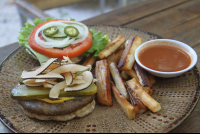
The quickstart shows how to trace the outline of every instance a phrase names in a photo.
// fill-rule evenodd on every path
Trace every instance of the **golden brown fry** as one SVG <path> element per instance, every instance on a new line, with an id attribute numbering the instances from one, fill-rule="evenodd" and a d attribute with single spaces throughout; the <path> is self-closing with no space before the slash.
<path id="1" fill-rule="evenodd" d="M 140 67 L 137 63 L 136 61 L 134 64 L 134 68 L 138 77 L 139 81 L 138 81 L 149 95 L 150 91 L 149 90 L 151 89 L 151 85 L 147 76 L 146 73 L 143 68 Z"/>
<path id="2" fill-rule="evenodd" d="M 102 60 L 96 62 L 95 73 L 95 77 L 98 81 L 96 82 L 97 90 L 98 90 L 97 95 L 97 99 L 98 103 L 102 104 L 103 105 L 112 106 L 112 98 L 111 91 L 110 80 L 110 76 L 109 67 L 106 59 Z"/>
<path id="3" fill-rule="evenodd" d="M 112 82 L 111 81 L 112 90 L 115 98 L 118 103 L 122 109 L 125 113 L 126 115 L 129 119 L 133 119 L 135 118 L 137 113 L 136 112 L 133 106 L 125 99 L 123 95 L 121 95 L 121 94 Z"/>
<path id="4" fill-rule="evenodd" d="M 129 79 L 129 75 L 124 71 L 121 71 L 121 76 L 123 80 L 128 80 Z"/>
<path id="5" fill-rule="evenodd" d="M 99 57 L 100 59 L 104 59 L 111 55 L 112 54 L 119 48 L 122 47 L 120 46 L 124 44 L 122 43 L 124 43 L 126 39 L 121 35 L 119 36 L 110 43 L 104 50 L 99 53 Z"/>
<path id="6" fill-rule="evenodd" d="M 96 58 L 95 59 L 94 54 L 90 54 L 87 58 L 83 64 L 83 66 L 85 66 L 89 65 L 93 66 L 94 62 L 95 64 Z"/>
<path id="7" fill-rule="evenodd" d="M 161 108 L 160 104 L 151 97 L 148 93 L 144 91 L 143 87 L 139 84 L 135 78 L 132 79 L 126 82 L 129 87 L 131 88 L 129 89 L 132 89 L 141 100 L 145 106 L 149 108 L 152 112 L 157 112 L 161 110 Z"/>
<path id="8" fill-rule="evenodd" d="M 148 78 L 151 85 L 152 86 L 156 84 L 156 80 L 155 76 L 154 76 L 151 74 L 147 72 L 146 73 L 146 74 Z"/>
<path id="9" fill-rule="evenodd" d="M 113 63 L 111 62 L 115 62 L 117 65 L 119 61 L 122 53 L 124 51 L 122 50 L 118 51 L 120 52 L 114 53 L 107 58 L 108 64 Z"/>
<path id="10" fill-rule="evenodd" d="M 129 94 L 131 102 L 136 112 L 137 113 L 142 114 L 140 113 L 145 113 L 147 110 L 146 106 L 144 105 L 140 99 L 135 93 L 134 91 L 133 93 L 133 89 L 132 91 L 128 86 L 126 82 L 125 85 Z"/>
<path id="11" fill-rule="evenodd" d="M 138 47 L 142 44 L 143 39 L 136 36 L 134 39 L 133 37 L 128 40 L 128 44 L 126 48 L 124 50 L 120 60 L 118 64 L 119 71 L 120 70 L 124 70 L 122 71 L 131 70 L 135 61 L 135 52 Z"/>
<path id="12" fill-rule="evenodd" d="M 128 100 L 130 99 L 128 93 L 126 89 L 123 81 L 120 74 L 118 69 L 116 63 L 112 62 L 109 66 L 112 77 L 115 83 L 116 87 L 123 96 Z"/>
<path id="13" fill-rule="evenodd" d="M 131 77 L 134 78 L 138 81 L 139 81 L 139 79 L 134 69 L 132 69 L 125 72 Z"/>

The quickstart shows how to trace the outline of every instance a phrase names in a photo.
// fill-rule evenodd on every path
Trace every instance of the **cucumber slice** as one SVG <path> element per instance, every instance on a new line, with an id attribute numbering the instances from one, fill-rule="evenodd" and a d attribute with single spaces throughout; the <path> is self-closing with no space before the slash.
<path id="1" fill-rule="evenodd" d="M 50 88 L 45 88 L 41 86 L 42 87 L 28 87 L 25 85 L 19 85 L 12 89 L 11 94 L 11 98 L 18 100 L 29 100 L 45 98 L 49 98 L 49 96 Z M 97 88 L 95 84 L 93 82 L 89 87 L 85 89 L 80 91 L 66 92 L 63 90 L 60 91 L 60 93 L 59 97 L 72 97 L 81 96 L 92 95 L 96 93 L 97 92 Z"/>
<path id="2" fill-rule="evenodd" d="M 52 47 L 58 49 L 62 49 L 67 47 L 69 46 L 64 46 L 66 47 Z M 71 45 L 70 43 L 69 47 Z"/>

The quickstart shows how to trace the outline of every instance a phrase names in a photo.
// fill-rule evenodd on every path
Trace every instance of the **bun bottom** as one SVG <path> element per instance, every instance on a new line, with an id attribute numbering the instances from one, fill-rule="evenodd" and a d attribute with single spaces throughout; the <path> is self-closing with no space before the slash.
<path id="1" fill-rule="evenodd" d="M 95 106 L 95 100 L 92 101 L 92 102 L 88 104 L 84 107 L 74 112 L 69 114 L 63 115 L 52 116 L 40 115 L 33 113 L 30 112 L 26 110 L 22 107 L 21 107 L 25 114 L 31 118 L 35 118 L 41 120 L 47 120 L 62 121 L 66 121 L 71 120 L 77 117 L 83 117 L 89 114 L 94 110 Z"/>

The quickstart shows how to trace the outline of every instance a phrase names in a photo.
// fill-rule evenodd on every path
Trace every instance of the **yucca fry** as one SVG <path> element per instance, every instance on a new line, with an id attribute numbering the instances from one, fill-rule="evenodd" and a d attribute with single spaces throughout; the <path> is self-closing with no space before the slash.
<path id="1" fill-rule="evenodd" d="M 134 67 L 136 73 L 138 77 L 139 81 L 138 81 L 148 94 L 150 94 L 151 85 L 147 76 L 146 73 L 143 68 L 140 67 L 137 63 L 138 62 L 135 62 L 133 67 Z"/>
<path id="2" fill-rule="evenodd" d="M 134 78 L 139 82 L 140 81 L 137 74 L 133 68 L 132 70 L 126 71 L 125 71 L 130 77 Z M 152 87 L 148 86 L 146 86 L 142 87 L 146 90 L 145 91 L 151 95 L 154 93 L 154 89 Z M 148 74 L 147 76 L 149 80 L 151 86 L 152 86 L 149 78 L 151 77 L 148 77 Z M 153 80 L 152 78 L 152 82 L 156 82 Z M 152 76 L 152 77 L 156 78 L 153 76 Z"/>
<path id="3" fill-rule="evenodd" d="M 130 120 L 135 118 L 137 113 L 136 112 L 134 108 L 124 97 L 118 90 L 115 86 L 113 82 L 111 82 L 111 86 L 112 88 L 113 94 L 116 100 L 120 106 L 123 111 L 124 111 L 126 115 Z"/>
<path id="4" fill-rule="evenodd" d="M 98 103 L 99 103 L 103 105 L 110 106 L 112 106 L 112 96 L 111 92 L 110 77 L 109 67 L 106 59 L 102 60 L 96 62 L 95 73 L 95 77 L 97 80 L 96 84 L 98 92 L 97 93 L 97 99 Z"/>
<path id="5" fill-rule="evenodd" d="M 123 81 L 119 72 L 119 71 L 115 62 L 112 62 L 109 66 L 112 77 L 115 83 L 116 87 L 123 96 L 128 100 L 130 100 L 128 93 L 126 89 Z"/>
<path id="6" fill-rule="evenodd" d="M 135 78 L 132 79 L 126 82 L 128 86 L 129 86 L 131 90 L 133 90 L 143 103 L 143 104 L 147 107 L 153 112 L 157 112 L 161 110 L 161 108 L 160 104 L 156 101 L 145 91 L 144 90 L 142 86 L 140 84 Z"/>
<path id="7" fill-rule="evenodd" d="M 138 47 L 142 44 L 143 40 L 143 39 L 136 36 L 137 37 L 133 37 L 128 40 L 128 42 L 127 46 L 124 50 L 120 60 L 118 64 L 119 71 L 120 70 L 124 70 L 122 71 L 131 70 L 135 61 L 135 52 Z"/>
<path id="8" fill-rule="evenodd" d="M 139 80 L 139 79 L 134 69 L 130 69 L 132 70 L 125 71 L 131 78 L 135 78 L 138 82 Z"/>
<path id="9" fill-rule="evenodd" d="M 83 65 L 84 66 L 90 65 L 93 66 L 96 60 L 96 57 L 95 59 L 94 54 L 90 54 L 84 62 Z"/>
<path id="10" fill-rule="evenodd" d="M 129 75 L 124 71 L 121 71 L 121 76 L 123 80 L 128 80 L 129 79 Z"/>
<path id="11" fill-rule="evenodd" d="M 121 50 L 116 53 L 114 53 L 107 58 L 108 64 L 113 63 L 111 62 L 115 62 L 117 65 L 119 61 L 122 53 L 124 51 L 122 50 Z"/>
<path id="12" fill-rule="evenodd" d="M 147 72 L 146 71 L 147 78 L 148 78 L 151 85 L 152 86 L 156 84 L 156 80 L 155 76 L 154 76 L 151 74 Z"/>
<path id="13" fill-rule="evenodd" d="M 144 105 L 140 99 L 135 93 L 134 91 L 133 93 L 133 89 L 132 91 L 126 83 L 125 84 L 125 85 L 130 97 L 131 103 L 133 106 L 136 112 L 137 113 L 141 114 L 146 112 L 147 110 L 146 106 Z"/>
<path id="14" fill-rule="evenodd" d="M 119 48 L 121 47 L 126 40 L 121 34 L 120 36 L 119 36 L 110 43 L 104 50 L 100 52 L 98 56 L 99 56 L 100 59 L 105 59 L 106 58 L 112 54 Z"/>

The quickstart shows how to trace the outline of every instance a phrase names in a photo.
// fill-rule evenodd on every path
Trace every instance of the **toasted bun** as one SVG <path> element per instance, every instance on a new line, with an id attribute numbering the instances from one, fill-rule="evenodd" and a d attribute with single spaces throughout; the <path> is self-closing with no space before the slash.
<path id="1" fill-rule="evenodd" d="M 82 117 L 86 115 L 87 115 L 93 111 L 95 107 L 95 103 L 94 96 L 87 96 L 83 97 L 76 97 L 75 99 L 66 101 L 66 102 L 55 104 L 51 104 L 36 100 L 32 101 L 18 101 L 18 102 L 20 105 L 25 114 L 31 118 L 35 118 L 41 120 L 48 120 L 61 121 L 65 121 L 70 120 L 77 117 Z M 32 109 L 35 108 L 37 109 Z"/>

